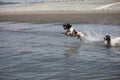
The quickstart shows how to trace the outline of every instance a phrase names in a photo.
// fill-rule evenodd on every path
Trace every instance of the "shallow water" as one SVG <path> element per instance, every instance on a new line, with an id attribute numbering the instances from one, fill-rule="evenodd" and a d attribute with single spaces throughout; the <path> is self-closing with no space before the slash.
<path id="1" fill-rule="evenodd" d="M 50 24 L 40 24 L 26 23 L 4 22 L 0 22 L 0 80 L 119 80 L 120 78 L 120 49 L 119 47 L 115 48 L 107 48 L 103 43 L 103 38 L 106 34 L 110 34 L 113 38 L 114 37 L 120 36 L 120 26 L 112 25 L 89 24 L 73 24 L 73 27 L 77 30 L 84 32 L 86 35 L 84 42 L 82 42 L 76 38 L 68 37 L 61 33 L 65 32 L 62 27 L 62 23 Z"/>

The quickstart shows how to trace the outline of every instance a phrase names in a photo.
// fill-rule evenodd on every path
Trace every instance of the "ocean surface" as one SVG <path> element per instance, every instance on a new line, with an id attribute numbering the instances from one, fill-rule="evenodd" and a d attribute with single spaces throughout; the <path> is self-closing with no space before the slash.
<path id="1" fill-rule="evenodd" d="M 110 48 L 106 47 L 103 41 L 103 37 L 108 34 L 109 34 L 113 37 L 115 37 L 120 36 L 120 26 L 116 25 L 111 25 L 91 24 L 72 24 L 75 29 L 79 31 L 81 31 L 86 35 L 85 40 L 81 41 L 75 37 L 70 37 L 66 36 L 63 34 L 65 31 L 62 26 L 62 23 L 41 24 L 29 23 L 4 22 L 0 22 L 0 80 L 120 80 L 120 47 L 112 47 Z"/>

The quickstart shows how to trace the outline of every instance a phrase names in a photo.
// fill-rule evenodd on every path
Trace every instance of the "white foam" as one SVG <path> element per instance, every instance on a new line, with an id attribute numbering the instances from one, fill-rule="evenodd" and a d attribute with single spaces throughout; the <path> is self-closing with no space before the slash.
<path id="1" fill-rule="evenodd" d="M 100 10 L 112 7 L 115 7 L 117 4 L 119 7 L 120 3 L 120 2 L 115 2 L 117 3 L 112 3 L 108 4 L 95 8 L 95 10 Z"/>
<path id="2" fill-rule="evenodd" d="M 75 25 L 75 28 L 78 30 L 83 32 L 84 34 L 85 32 L 86 38 L 85 36 L 86 42 L 102 41 L 105 40 L 102 38 L 106 37 L 104 36 L 108 34 L 112 36 L 113 37 L 119 36 L 119 32 L 118 34 L 119 30 L 119 26 L 111 25 L 105 25 L 95 24 L 97 25 L 93 24 L 86 24 L 80 25 L 82 24 L 79 24 Z"/>

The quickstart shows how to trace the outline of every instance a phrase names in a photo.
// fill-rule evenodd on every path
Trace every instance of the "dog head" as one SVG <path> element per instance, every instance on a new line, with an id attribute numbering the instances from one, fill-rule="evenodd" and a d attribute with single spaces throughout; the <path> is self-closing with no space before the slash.
<path id="1" fill-rule="evenodd" d="M 111 42 L 111 38 L 110 35 L 106 35 L 104 38 L 105 41 L 107 41 L 107 43 L 109 46 Z"/>
<path id="2" fill-rule="evenodd" d="M 104 40 L 110 41 L 111 39 L 110 35 L 106 35 L 104 38 Z"/>
<path id="3" fill-rule="evenodd" d="M 64 24 L 63 26 L 64 30 L 68 30 L 73 26 L 70 24 Z"/>

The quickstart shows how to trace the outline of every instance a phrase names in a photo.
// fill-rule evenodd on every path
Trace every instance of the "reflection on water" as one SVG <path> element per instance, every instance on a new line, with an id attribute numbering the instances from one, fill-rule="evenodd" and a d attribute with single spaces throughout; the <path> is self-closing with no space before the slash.
<path id="1" fill-rule="evenodd" d="M 25 23 L 5 22 L 1 22 L 0 25 L 0 80 L 99 80 L 97 79 L 104 80 L 119 80 L 120 78 L 120 62 L 120 48 L 109 48 L 105 47 L 102 40 L 103 40 L 104 35 L 109 34 L 113 37 L 119 36 L 120 32 L 119 34 L 120 27 L 115 25 L 84 24 L 73 24 L 73 27 L 78 30 L 84 32 L 87 36 L 84 43 L 75 38 L 69 37 L 67 37 L 61 33 L 65 32 L 64 31 L 63 27 L 62 29 L 62 24 L 39 24 Z"/>
<path id="2" fill-rule="evenodd" d="M 64 55 L 65 55 L 65 69 L 64 73 L 65 77 L 64 80 L 70 80 L 72 78 L 69 76 L 73 76 L 72 75 L 71 68 L 72 70 L 71 66 L 72 68 L 71 64 L 72 65 L 70 61 L 71 56 L 75 56 L 73 55 L 77 54 L 75 55 L 79 54 L 80 45 L 78 44 L 74 44 L 71 46 L 67 46 L 67 50 L 66 48 Z"/>
<path id="3" fill-rule="evenodd" d="M 71 45 L 73 46 L 69 46 L 65 51 L 65 56 L 68 57 L 73 56 L 71 55 L 77 54 L 80 52 L 78 51 L 80 47 L 80 45 Z"/>

